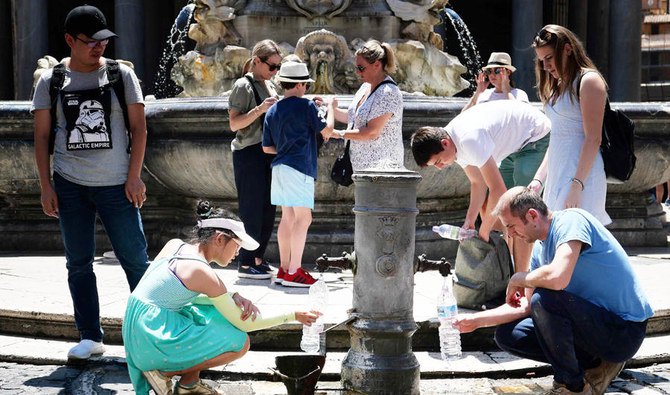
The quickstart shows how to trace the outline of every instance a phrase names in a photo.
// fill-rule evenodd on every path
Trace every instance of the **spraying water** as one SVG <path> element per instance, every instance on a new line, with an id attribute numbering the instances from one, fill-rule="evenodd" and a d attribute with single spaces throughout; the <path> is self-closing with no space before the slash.
<path id="1" fill-rule="evenodd" d="M 195 6 L 193 0 L 182 8 L 171 28 L 160 61 L 154 84 L 154 91 L 155 97 L 159 99 L 164 98 L 174 97 L 183 91 L 183 88 L 174 83 L 170 77 L 172 68 L 178 61 L 179 57 L 183 55 L 187 52 L 186 45 L 186 40 L 193 13 Z"/>
<path id="2" fill-rule="evenodd" d="M 447 28 L 446 23 L 446 19 L 448 19 L 457 35 L 464 65 L 468 70 L 466 81 L 467 79 L 470 84 L 469 90 L 473 93 L 476 88 L 476 77 L 483 64 L 474 39 L 467 26 L 456 12 L 452 8 L 444 7 L 444 13 L 447 17 L 444 21 L 446 31 Z"/>

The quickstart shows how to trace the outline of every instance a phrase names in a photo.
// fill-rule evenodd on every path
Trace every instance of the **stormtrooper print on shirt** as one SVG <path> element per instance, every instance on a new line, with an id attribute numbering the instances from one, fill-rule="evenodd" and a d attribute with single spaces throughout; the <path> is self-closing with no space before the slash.
<path id="1" fill-rule="evenodd" d="M 68 92 L 62 92 L 62 105 L 66 121 L 67 141 L 67 150 L 87 150 L 112 149 L 112 144 L 110 123 L 111 105 L 111 88 L 107 85 L 96 89 Z"/>

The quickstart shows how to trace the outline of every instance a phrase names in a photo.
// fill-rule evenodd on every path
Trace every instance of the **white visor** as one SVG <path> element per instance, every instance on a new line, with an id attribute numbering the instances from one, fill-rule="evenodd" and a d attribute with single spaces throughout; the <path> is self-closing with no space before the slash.
<path id="1" fill-rule="evenodd" d="M 242 248 L 251 251 L 255 250 L 259 247 L 259 243 L 246 233 L 243 222 L 225 218 L 211 218 L 198 221 L 198 226 L 202 228 L 207 228 L 226 229 L 234 232 L 237 237 L 241 242 L 240 244 Z"/>

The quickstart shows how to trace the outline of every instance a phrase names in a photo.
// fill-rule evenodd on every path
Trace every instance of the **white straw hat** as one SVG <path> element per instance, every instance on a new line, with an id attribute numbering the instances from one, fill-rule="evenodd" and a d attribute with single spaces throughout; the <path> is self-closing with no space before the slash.
<path id="1" fill-rule="evenodd" d="M 509 54 L 504 52 L 492 52 L 487 65 L 482 68 L 484 69 L 502 67 L 506 68 L 513 72 L 517 69 L 511 64 L 511 58 Z"/>

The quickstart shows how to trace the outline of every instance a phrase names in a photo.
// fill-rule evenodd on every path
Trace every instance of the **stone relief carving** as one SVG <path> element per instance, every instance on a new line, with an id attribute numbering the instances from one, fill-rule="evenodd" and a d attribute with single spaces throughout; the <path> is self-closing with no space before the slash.
<path id="1" fill-rule="evenodd" d="M 228 90 L 236 78 L 242 77 L 242 66 L 249 56 L 249 50 L 238 46 L 241 39 L 234 25 L 237 14 L 243 11 L 247 5 L 247 0 L 195 0 L 194 18 L 196 22 L 189 27 L 189 37 L 197 42 L 196 49 L 180 57 L 178 63 L 171 69 L 171 78 L 185 90 L 180 96 L 201 96 L 218 95 Z M 402 21 L 394 38 L 386 40 L 395 48 L 398 61 L 398 72 L 393 75 L 402 91 L 430 95 L 452 95 L 467 87 L 468 83 L 459 76 L 466 71 L 456 58 L 441 51 L 442 38 L 431 30 L 438 19 L 438 12 L 446 4 L 447 0 L 386 0 L 396 17 Z M 278 37 L 273 37 L 280 45 L 285 55 L 292 53 L 308 64 L 311 76 L 315 81 L 309 92 L 315 94 L 352 94 L 362 84 L 356 73 L 353 52 L 365 42 L 365 37 L 345 37 L 328 30 L 322 29 L 306 34 L 297 41 L 295 49 Z M 286 4 L 307 18 L 335 16 L 351 5 L 353 0 L 285 0 Z M 280 2 L 284 0 L 266 0 L 270 3 Z M 294 19 L 302 19 L 293 15 Z"/>
<path id="2" fill-rule="evenodd" d="M 236 12 L 244 8 L 246 4 L 246 0 L 195 0 L 194 18 L 196 22 L 190 26 L 188 36 L 193 40 L 197 42 L 196 49 L 199 52 L 208 55 L 213 55 L 218 47 L 229 45 L 238 45 L 241 41 L 241 37 L 234 27 L 232 21 L 235 17 Z"/>
<path id="3" fill-rule="evenodd" d="M 406 39 L 419 41 L 432 44 L 439 49 L 443 48 L 442 38 L 433 32 L 433 26 L 440 22 L 439 11 L 447 5 L 448 0 L 416 0 L 412 1 L 394 0 L 385 0 L 395 15 L 405 22 L 401 32 L 401 37 Z"/>
<path id="4" fill-rule="evenodd" d="M 185 90 L 179 96 L 186 97 L 211 96 L 218 96 L 231 89 L 235 80 L 243 75 L 242 68 L 245 62 L 251 55 L 251 51 L 243 47 L 229 45 L 222 48 L 217 48 L 213 56 L 206 56 L 194 51 L 190 51 L 179 59 L 178 63 L 174 65 L 170 77 Z"/>
<path id="5" fill-rule="evenodd" d="M 322 16 L 326 15 L 329 19 L 343 12 L 352 2 L 352 0 L 286 0 L 286 2 L 289 6 L 308 18 L 310 19 L 316 16 Z"/>
<path id="6" fill-rule="evenodd" d="M 395 248 L 395 243 L 397 236 L 396 228 L 399 221 L 399 218 L 395 216 L 385 216 L 379 218 L 379 224 L 377 228 L 376 236 L 382 241 L 381 245 L 383 254 L 375 261 L 375 270 L 383 277 L 389 277 L 394 275 L 397 271 L 398 260 L 394 254 Z"/>
<path id="7" fill-rule="evenodd" d="M 407 92 L 421 92 L 430 96 L 451 96 L 468 87 L 469 83 L 460 76 L 467 71 L 460 63 L 456 57 L 439 50 L 431 45 L 426 45 L 422 42 L 411 40 L 390 43 L 395 53 L 398 65 L 398 69 L 394 76 L 400 88 Z"/>
<path id="8" fill-rule="evenodd" d="M 310 33 L 300 39 L 297 44 L 294 53 L 305 62 L 310 70 L 311 78 L 315 80 L 309 93 L 333 94 L 338 93 L 349 93 L 359 85 L 354 72 L 355 67 L 352 55 L 344 38 L 329 31 L 322 29 Z"/>

